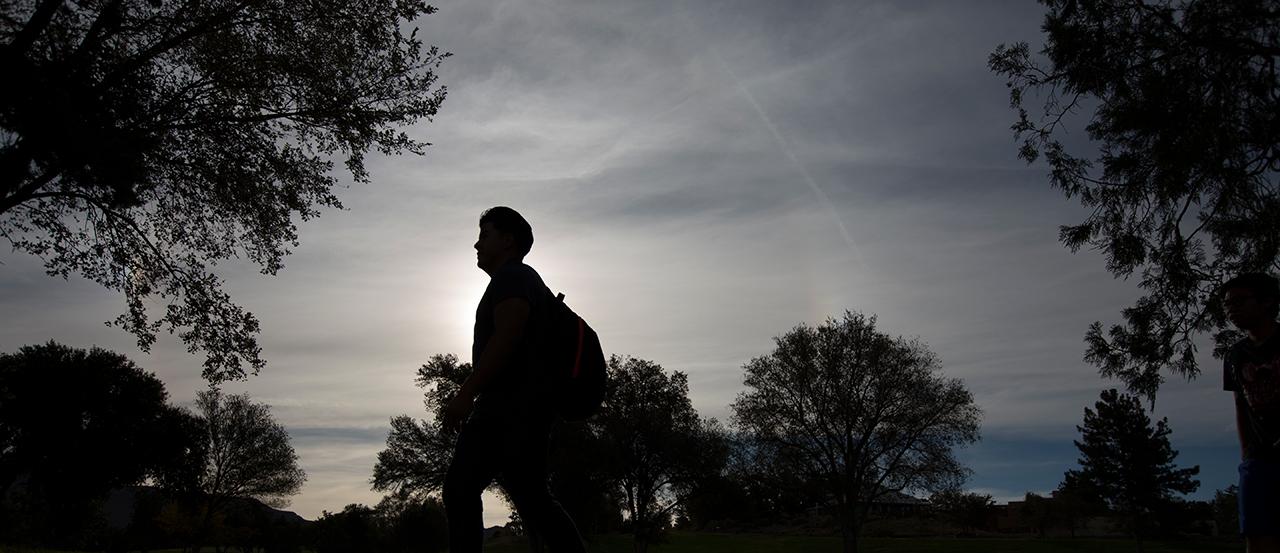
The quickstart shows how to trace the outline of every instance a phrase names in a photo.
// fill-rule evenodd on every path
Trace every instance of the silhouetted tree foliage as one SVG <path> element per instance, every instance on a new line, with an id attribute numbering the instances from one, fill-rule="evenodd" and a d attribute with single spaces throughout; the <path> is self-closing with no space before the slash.
<path id="1" fill-rule="evenodd" d="M 417 370 L 415 384 L 424 390 L 424 407 L 431 416 L 428 420 L 419 421 L 407 415 L 400 415 L 391 419 L 391 429 L 387 439 L 387 447 L 378 454 L 371 483 L 373 490 L 422 498 L 440 493 L 453 452 L 454 438 L 442 431 L 440 420 L 445 405 L 456 393 L 471 371 L 471 363 L 459 363 L 457 356 L 450 354 L 436 354 Z"/>
<path id="2" fill-rule="evenodd" d="M 395 553 L 412 553 L 444 551 L 447 547 L 447 520 L 442 502 L 435 498 L 424 498 L 390 495 L 381 500 L 375 509 L 381 518 L 386 550 Z"/>
<path id="3" fill-rule="evenodd" d="M 1090 481 L 1081 477 L 1078 472 L 1066 472 L 1064 479 L 1053 493 L 1053 501 L 1054 519 L 1062 523 L 1074 538 L 1076 531 L 1083 528 L 1089 518 L 1103 514 L 1107 511 L 1107 506 L 1101 495 L 1100 490 Z"/>
<path id="4" fill-rule="evenodd" d="M 847 311 L 840 320 L 830 319 L 817 327 L 801 325 L 775 340 L 775 351 L 745 364 L 745 390 L 732 404 L 735 425 L 754 439 L 788 453 L 786 468 L 822 484 L 836 504 L 845 552 L 856 551 L 858 537 L 871 502 L 892 492 L 930 492 L 957 487 L 969 472 L 954 457 L 952 448 L 977 441 L 981 413 L 961 381 L 938 375 L 941 365 L 935 354 L 919 341 L 891 337 L 875 329 L 875 318 Z"/>
<path id="5" fill-rule="evenodd" d="M 202 532 L 207 539 L 208 526 L 233 497 L 251 497 L 274 507 L 287 506 L 289 496 L 298 492 L 307 477 L 297 463 L 298 459 L 285 428 L 274 420 L 267 405 L 255 402 L 246 394 L 226 395 L 216 388 L 197 393 L 196 408 L 204 422 L 203 438 L 207 441 L 206 463 L 198 485 L 206 500 Z"/>
<path id="6" fill-rule="evenodd" d="M 764 452 L 746 436 L 729 432 L 713 419 L 705 428 L 709 438 L 704 446 L 704 468 L 694 479 L 680 507 L 682 518 L 680 528 L 685 529 L 719 531 L 756 529 L 780 524 L 783 519 L 802 513 L 806 506 L 798 507 L 787 499 L 802 495 L 806 489 L 804 480 L 790 471 L 774 471 L 778 464 L 766 460 Z"/>
<path id="7" fill-rule="evenodd" d="M 933 494 L 930 498 L 930 502 L 938 511 L 942 515 L 952 523 L 959 527 L 962 534 L 972 535 L 981 530 L 987 529 L 995 512 L 995 500 L 988 494 L 981 494 L 973 492 L 967 492 L 957 489 L 947 489 Z"/>
<path id="8" fill-rule="evenodd" d="M 1171 539 L 1191 535 L 1212 535 L 1213 530 L 1214 508 L 1212 503 L 1208 501 L 1189 500 L 1175 497 L 1157 504 L 1152 514 L 1155 523 L 1152 529 L 1155 536 L 1165 539 Z"/>
<path id="9" fill-rule="evenodd" d="M 312 545 L 317 553 L 359 553 L 376 550 L 380 530 L 377 512 L 373 508 L 360 504 L 350 504 L 337 513 L 323 512 L 313 525 L 311 530 L 315 536 Z"/>
<path id="10" fill-rule="evenodd" d="M 747 530 L 805 522 L 815 510 L 829 505 L 830 495 L 823 482 L 808 478 L 799 468 L 801 464 L 794 451 L 746 434 L 725 432 L 723 459 L 717 459 L 722 453 L 714 452 L 711 466 L 723 465 L 723 469 L 697 480 L 682 509 L 693 528 L 715 530 Z"/>
<path id="11" fill-rule="evenodd" d="M 1012 130 L 1023 140 L 1019 156 L 1030 163 L 1043 156 L 1050 168 L 1050 184 L 1090 210 L 1082 223 L 1061 227 L 1060 241 L 1073 251 L 1086 247 L 1103 252 L 1109 271 L 1125 279 L 1137 273 L 1145 295 L 1121 312 L 1125 322 L 1106 331 L 1098 321 L 1086 332 L 1087 358 L 1104 376 L 1122 379 L 1130 391 L 1154 400 L 1164 366 L 1189 379 L 1199 374 L 1194 336 L 1216 330 L 1217 355 L 1235 340 L 1214 292 L 1225 279 L 1241 272 L 1280 270 L 1280 188 L 1280 88 L 1276 68 L 1280 50 L 1280 2 L 1272 0 L 1211 1 L 1041 0 L 1048 8 L 1043 27 L 1047 38 L 1037 60 L 1026 43 L 999 46 L 989 59 L 990 69 L 1008 78 L 1011 105 L 1020 115 Z M 1089 114 L 1086 130 L 1090 146 L 1063 144 L 1078 110 Z"/>
<path id="12" fill-rule="evenodd" d="M 159 429 L 159 443 L 173 444 L 156 455 L 154 460 L 156 468 L 151 475 L 151 483 L 165 491 L 183 494 L 199 493 L 201 487 L 201 480 L 208 462 L 210 442 L 205 439 L 206 421 L 183 407 L 170 407 L 170 414 L 165 417 Z"/>
<path id="13" fill-rule="evenodd" d="M 419 421 L 408 415 L 392 417 L 386 448 L 378 453 L 371 482 L 373 490 L 422 501 L 439 495 L 453 454 L 454 436 L 443 433 L 439 422 L 445 405 L 456 393 L 472 370 L 471 363 L 461 363 L 454 354 L 436 354 L 417 370 L 415 384 L 424 390 L 424 406 L 431 418 Z M 601 449 L 607 447 L 589 423 L 560 423 L 553 430 L 549 466 L 552 491 L 583 533 L 606 532 L 617 528 L 620 515 L 616 500 L 613 496 L 613 481 L 604 462 L 605 454 Z M 496 483 L 491 487 L 505 499 L 505 492 Z"/>
<path id="14" fill-rule="evenodd" d="M 436 499 L 393 494 L 385 497 L 375 508 L 353 503 L 337 513 L 324 512 L 312 525 L 308 531 L 310 548 L 317 553 L 364 553 L 372 551 L 391 553 L 433 553 L 447 550 L 447 521 L 442 504 Z"/>
<path id="15" fill-rule="evenodd" d="M 1056 507 L 1052 499 L 1028 491 L 1024 497 L 1022 508 L 1019 513 L 1021 525 L 1034 530 L 1039 537 L 1045 537 L 1048 529 L 1056 524 L 1059 518 Z"/>
<path id="16" fill-rule="evenodd" d="M 0 21 L 0 72 L 7 82 L 0 90 L 0 233 L 17 249 L 40 258 L 51 275 L 79 274 L 125 296 L 128 309 L 113 323 L 136 335 L 140 348 L 147 351 L 162 328 L 177 332 L 191 350 L 206 353 L 203 374 L 212 384 L 261 369 L 257 319 L 232 301 L 210 269 L 221 260 L 245 257 L 273 275 L 297 241 L 296 221 L 315 218 L 323 207 L 340 208 L 332 166 L 340 158 L 355 182 L 369 182 L 363 159 L 367 151 L 421 153 L 426 145 L 394 129 L 435 115 L 446 94 L 433 72 L 448 54 L 424 46 L 407 24 L 435 9 L 418 0 L 346 0 L 237 2 L 228 0 L 164 2 L 139 0 L 18 0 L 5 3 Z M 164 299 L 167 307 L 158 318 L 148 315 L 147 299 Z"/>
<path id="17" fill-rule="evenodd" d="M 1239 534 L 1238 486 L 1233 484 L 1221 490 L 1215 491 L 1212 502 L 1213 518 L 1220 534 L 1232 536 Z"/>
<path id="18" fill-rule="evenodd" d="M 817 508 L 829 505 L 832 495 L 823 480 L 811 478 L 804 469 L 806 462 L 802 451 L 764 437 L 739 433 L 735 438 L 735 448 L 729 462 L 729 476 L 742 486 L 756 512 L 754 518 L 756 522 L 769 521 L 774 516 L 799 515 L 812 511 Z"/>
<path id="19" fill-rule="evenodd" d="M 87 546 L 99 503 L 111 489 L 141 483 L 144 479 L 183 472 L 182 463 L 199 448 L 184 430 L 191 414 L 166 405 L 167 394 L 161 381 L 120 354 L 97 348 L 82 350 L 50 342 L 44 345 L 23 347 L 13 354 L 0 354 L 0 516 L 0 536 L 52 545 Z M 17 498 L 16 503 L 5 505 L 7 499 Z"/>
<path id="20" fill-rule="evenodd" d="M 607 533 L 621 529 L 623 520 L 620 493 L 608 464 L 604 461 L 609 455 L 610 441 L 594 428 L 595 422 L 562 422 L 553 429 L 549 458 L 550 484 L 553 494 L 573 520 L 580 533 L 586 535 Z"/>
<path id="21" fill-rule="evenodd" d="M 740 529 L 745 527 L 744 521 L 752 519 L 757 512 L 745 490 L 742 482 L 736 481 L 723 474 L 713 474 L 698 480 L 683 502 L 676 525 L 678 529 L 687 530 L 720 531 Z"/>
<path id="22" fill-rule="evenodd" d="M 659 541 L 676 514 L 676 510 L 697 482 L 721 469 L 715 462 L 723 445 L 717 442 L 723 436 L 715 422 L 701 419 L 689 400 L 687 376 L 679 371 L 667 371 L 657 364 L 647 360 L 613 355 L 607 360 L 608 386 L 603 409 L 593 422 L 605 443 L 606 461 L 610 475 L 620 491 L 637 552 L 646 551 L 648 546 Z"/>
<path id="23" fill-rule="evenodd" d="M 1172 499 L 1174 493 L 1186 494 L 1196 490 L 1200 483 L 1193 477 L 1199 473 L 1199 467 L 1177 468 L 1174 461 L 1178 453 L 1170 446 L 1168 437 L 1171 432 L 1165 418 L 1158 421 L 1154 427 L 1137 397 L 1112 389 L 1103 391 L 1094 409 L 1085 408 L 1083 426 L 1077 426 L 1082 438 L 1074 442 L 1080 453 L 1079 470 L 1068 471 L 1067 479 L 1078 479 L 1094 489 L 1112 510 L 1125 517 L 1130 531 L 1139 541 L 1149 532 L 1152 514 Z"/>

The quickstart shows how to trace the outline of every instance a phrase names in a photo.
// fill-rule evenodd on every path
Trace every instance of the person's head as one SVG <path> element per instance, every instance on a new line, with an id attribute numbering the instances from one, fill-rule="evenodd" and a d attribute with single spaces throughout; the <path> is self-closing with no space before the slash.
<path id="1" fill-rule="evenodd" d="M 1233 324 L 1242 329 L 1251 329 L 1269 321 L 1274 322 L 1280 310 L 1280 285 L 1275 277 L 1262 273 L 1244 273 L 1226 282 L 1220 289 L 1223 304 L 1227 315 Z"/>
<path id="2" fill-rule="evenodd" d="M 499 206 L 487 210 L 481 214 L 479 223 L 480 235 L 474 246 L 477 252 L 477 266 L 490 273 L 511 259 L 520 260 L 529 252 L 534 241 L 530 225 L 519 213 L 509 207 Z"/>

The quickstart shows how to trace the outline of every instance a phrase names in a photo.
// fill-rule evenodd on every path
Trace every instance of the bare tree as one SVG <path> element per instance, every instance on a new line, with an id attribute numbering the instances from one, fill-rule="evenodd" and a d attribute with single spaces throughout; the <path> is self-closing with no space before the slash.
<path id="1" fill-rule="evenodd" d="M 207 455 L 199 486 L 207 501 L 201 534 L 206 533 L 215 515 L 234 498 L 252 497 L 276 508 L 287 505 L 289 496 L 298 492 L 307 477 L 297 463 L 298 457 L 290 443 L 286 429 L 274 420 L 267 405 L 253 402 L 247 394 L 225 395 L 218 389 L 199 392 L 196 399 L 196 410 L 204 421 L 204 434 L 207 441 Z"/>
<path id="2" fill-rule="evenodd" d="M 776 340 L 775 351 L 745 364 L 745 390 L 732 405 L 734 425 L 753 438 L 790 454 L 776 458 L 789 460 L 788 469 L 821 483 L 834 499 L 846 553 L 857 551 L 859 535 L 871 502 L 894 492 L 930 492 L 957 487 L 969 473 L 953 456 L 953 447 L 978 441 L 980 412 L 961 380 L 941 377 L 939 360 L 922 342 L 891 337 L 875 329 L 875 318 L 847 311 L 841 320 L 830 319 L 816 328 L 801 324 Z"/>

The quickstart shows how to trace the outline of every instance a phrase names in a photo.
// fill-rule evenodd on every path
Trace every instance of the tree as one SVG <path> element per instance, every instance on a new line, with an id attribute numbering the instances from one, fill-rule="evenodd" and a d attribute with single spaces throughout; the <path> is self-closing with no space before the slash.
<path id="1" fill-rule="evenodd" d="M 443 551 L 447 549 L 447 524 L 443 505 L 436 499 L 393 494 L 386 497 L 374 508 L 359 504 L 349 504 L 339 513 L 323 512 L 310 529 L 310 548 L 318 553 L 361 553 L 369 551 L 399 553 Z"/>
<path id="2" fill-rule="evenodd" d="M 387 545 L 383 550 L 394 552 L 413 553 L 424 551 L 431 553 L 447 550 L 447 519 L 443 505 L 437 498 L 416 498 L 409 496 L 398 496 L 393 494 L 385 497 L 375 508 L 382 522 L 384 538 Z"/>
<path id="3" fill-rule="evenodd" d="M 963 533 L 972 535 L 978 531 L 987 527 L 995 511 L 995 500 L 988 494 L 981 494 L 973 492 L 965 492 L 957 488 L 944 490 L 934 493 L 930 498 L 930 503 L 948 519 L 959 527 Z M 1034 503 L 1033 494 L 1028 494 L 1028 503 Z"/>
<path id="4" fill-rule="evenodd" d="M 1034 529 L 1038 537 L 1044 538 L 1049 528 L 1056 522 L 1057 514 L 1053 500 L 1032 492 L 1026 492 L 1022 505 L 1017 514 L 1020 523 L 1028 528 Z"/>
<path id="5" fill-rule="evenodd" d="M 0 499 L 11 494 L 29 499 L 9 515 L 26 517 L 30 524 L 20 525 L 11 520 L 0 526 L 11 530 L 28 525 L 31 539 L 52 545 L 72 545 L 94 516 L 98 503 L 111 489 L 138 484 L 149 478 L 180 472 L 187 455 L 196 446 L 182 428 L 190 414 L 166 404 L 167 394 L 160 380 L 120 354 L 97 348 L 83 350 L 51 342 L 37 346 L 25 346 L 11 354 L 0 354 Z"/>
<path id="6" fill-rule="evenodd" d="M 471 371 L 471 363 L 459 363 L 456 354 L 436 354 L 417 370 L 415 384 L 424 390 L 424 404 L 426 411 L 432 415 L 430 420 L 418 421 L 406 414 L 392 418 L 386 449 L 378 453 L 373 471 L 372 490 L 421 498 L 440 493 L 453 452 L 454 440 L 441 429 L 441 414 L 446 404 L 456 393 Z"/>
<path id="7" fill-rule="evenodd" d="M 220 261 L 243 256 L 273 275 L 297 241 L 296 221 L 315 218 L 322 208 L 342 208 L 332 189 L 339 183 L 331 171 L 338 158 L 356 182 L 369 182 L 363 159 L 367 151 L 421 153 L 426 144 L 395 130 L 398 126 L 434 117 L 446 94 L 433 72 L 448 54 L 424 46 L 405 24 L 436 10 L 419 0 L 376 0 L 289 2 L 94 0 L 78 2 L 22 0 L 7 2 L 0 23 L 0 73 L 7 77 L 0 95 L 0 234 L 18 250 L 41 258 L 48 274 L 65 277 L 75 273 L 125 295 L 127 309 L 113 323 L 134 334 L 145 352 L 163 327 L 178 333 L 191 351 L 205 351 L 204 376 L 214 384 L 264 367 L 257 342 L 258 320 L 232 301 L 211 269 Z M 145 300 L 155 297 L 168 303 L 162 315 L 152 319 Z"/>
<path id="8" fill-rule="evenodd" d="M 1238 495 L 1239 489 L 1237 485 L 1233 484 L 1221 490 L 1215 491 L 1212 501 L 1213 519 L 1218 531 L 1221 535 L 1234 536 L 1239 534 L 1239 516 Z"/>
<path id="9" fill-rule="evenodd" d="M 745 498 L 729 505 L 737 515 L 728 517 L 749 528 L 791 518 L 806 517 L 815 510 L 826 506 L 829 501 L 829 494 L 824 483 L 807 477 L 798 467 L 803 466 L 803 458 L 793 449 L 738 431 L 732 435 L 726 473 L 726 478 L 732 486 L 740 489 Z"/>
<path id="10" fill-rule="evenodd" d="M 341 511 L 335 514 L 324 510 L 311 529 L 314 536 L 312 547 L 319 553 L 357 553 L 365 551 L 378 550 L 380 531 L 377 510 L 361 504 L 349 504 Z"/>
<path id="11" fill-rule="evenodd" d="M 674 516 L 682 500 L 700 476 L 716 469 L 712 461 L 718 448 L 714 423 L 701 419 L 689 400 L 687 376 L 679 371 L 668 372 L 656 363 L 644 359 L 615 356 L 608 359 L 608 387 L 602 411 L 593 422 L 599 436 L 605 441 L 610 473 L 621 493 L 633 536 L 635 552 L 641 553 L 658 540 Z"/>
<path id="12" fill-rule="evenodd" d="M 772 464 L 760 461 L 763 457 L 748 439 L 730 432 L 716 421 L 707 425 L 707 431 L 713 438 L 705 447 L 706 469 L 695 478 L 681 504 L 677 528 L 715 531 L 754 528 L 767 524 L 777 524 L 786 517 L 803 510 L 778 499 L 779 494 L 787 498 L 804 492 L 803 483 L 798 479 L 783 478 L 771 471 Z"/>
<path id="13" fill-rule="evenodd" d="M 548 463 L 550 475 L 550 484 L 553 495 L 572 519 L 582 535 L 616 532 L 621 528 L 623 520 L 620 495 L 609 466 L 602 461 L 610 456 L 611 441 L 595 429 L 593 422 L 580 421 L 576 422 L 561 422 L 553 429 Z"/>
<path id="14" fill-rule="evenodd" d="M 991 70 L 1008 78 L 1011 105 L 1020 114 L 1012 129 L 1023 142 L 1018 156 L 1031 163 L 1043 156 L 1050 168 L 1050 184 L 1088 209 L 1089 214 L 1080 224 L 1061 226 L 1060 241 L 1074 252 L 1085 246 L 1103 252 L 1109 272 L 1127 279 L 1136 273 L 1145 295 L 1121 312 L 1125 323 L 1106 330 L 1096 321 L 1086 333 L 1087 358 L 1104 376 L 1122 379 L 1130 391 L 1154 400 L 1164 366 L 1189 379 L 1199 375 L 1194 336 L 1215 330 L 1218 356 L 1234 339 L 1215 293 L 1219 285 L 1239 272 L 1280 270 L 1280 172 L 1280 84 L 1275 67 L 1280 51 L 1280 4 L 1276 0 L 1208 1 L 1041 0 L 1046 5 L 1044 61 L 1034 59 L 1027 44 L 1000 45 L 988 59 Z M 1090 114 L 1085 129 L 1091 146 L 1063 144 L 1080 110 Z M 1044 101 L 1041 108 L 1026 105 L 1032 96 Z"/>
<path id="15" fill-rule="evenodd" d="M 247 394 L 225 395 L 216 388 L 197 393 L 196 408 L 204 422 L 204 437 L 208 441 L 205 469 L 200 479 L 200 489 L 206 500 L 203 526 L 206 531 L 216 515 L 234 498 L 250 497 L 274 507 L 288 505 L 287 497 L 298 492 L 307 477 L 297 463 L 298 457 L 290 443 L 286 429 L 274 420 L 267 405 L 253 402 Z"/>
<path id="16" fill-rule="evenodd" d="M 747 389 L 732 403 L 733 419 L 738 428 L 759 440 L 791 452 L 796 464 L 791 469 L 824 486 L 835 501 L 845 552 L 856 551 L 861 529 L 871 502 L 892 492 L 930 492 L 957 487 L 968 472 L 953 456 L 953 447 L 977 441 L 980 413 L 961 381 L 940 376 L 940 360 L 922 342 L 891 337 L 875 329 L 875 318 L 847 311 L 841 320 L 830 319 L 816 328 L 802 324 L 775 340 L 775 351 L 746 363 L 744 382 Z"/>
<path id="17" fill-rule="evenodd" d="M 424 390 L 424 407 L 431 417 L 420 421 L 406 414 L 392 418 L 385 449 L 378 453 L 371 482 L 373 490 L 422 502 L 439 496 L 453 455 L 454 437 L 442 431 L 440 420 L 445 405 L 456 393 L 471 371 L 471 363 L 461 363 L 454 354 L 435 354 L 416 371 L 415 384 Z M 551 454 L 548 463 L 553 493 L 583 532 L 612 530 L 617 516 L 617 508 L 609 494 L 611 483 L 601 463 L 606 445 L 587 423 L 560 423 L 553 429 Z M 495 485 L 496 491 L 505 498 L 505 490 Z"/>
<path id="18" fill-rule="evenodd" d="M 187 494 L 199 491 L 209 454 L 209 443 L 205 436 L 205 420 L 183 407 L 170 407 L 170 412 L 164 419 L 159 431 L 159 443 L 172 444 L 153 457 L 156 467 L 151 475 L 150 483 L 166 491 Z"/>
<path id="19" fill-rule="evenodd" d="M 1105 501 L 1101 498 L 1099 490 L 1090 482 L 1082 478 L 1077 473 L 1067 472 L 1063 480 L 1052 494 L 1052 508 L 1056 519 L 1060 520 L 1074 538 L 1077 531 L 1085 526 L 1089 517 L 1105 513 L 1107 508 Z"/>
<path id="20" fill-rule="evenodd" d="M 1130 532 L 1139 543 L 1147 531 L 1151 516 L 1160 505 L 1171 500 L 1173 493 L 1192 493 L 1200 484 L 1193 477 L 1199 473 L 1199 466 L 1181 469 L 1173 463 L 1178 453 L 1171 447 L 1168 437 L 1171 432 L 1165 418 L 1158 421 L 1154 428 L 1138 397 L 1111 389 L 1102 392 L 1100 401 L 1095 403 L 1095 409 L 1085 408 L 1083 426 L 1077 426 L 1082 438 L 1074 442 L 1081 455 L 1078 461 L 1081 469 L 1068 471 L 1067 479 L 1079 479 L 1092 487 L 1111 509 L 1125 517 Z"/>

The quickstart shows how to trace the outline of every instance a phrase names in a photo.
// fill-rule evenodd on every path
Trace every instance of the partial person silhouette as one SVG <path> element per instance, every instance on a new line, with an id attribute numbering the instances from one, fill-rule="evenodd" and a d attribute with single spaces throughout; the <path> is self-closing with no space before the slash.
<path id="1" fill-rule="evenodd" d="M 552 295 L 537 272 L 522 261 L 534 244 L 531 226 L 517 211 L 501 205 L 485 211 L 479 219 L 479 237 L 475 245 L 477 264 L 491 279 L 476 309 L 472 354 L 474 370 L 445 408 L 442 422 L 446 431 L 457 432 L 453 457 L 444 482 L 443 499 L 448 520 L 450 553 L 473 553 L 482 551 L 483 531 L 481 493 L 495 479 L 506 490 L 527 529 L 540 535 L 554 553 L 586 552 L 575 524 L 549 490 L 547 461 L 551 430 L 558 417 L 548 399 L 548 383 L 537 357 L 540 335 L 547 326 Z"/>
<path id="2" fill-rule="evenodd" d="M 1224 360 L 1224 389 L 1234 393 L 1237 426 L 1241 447 L 1238 496 L 1240 528 L 1248 553 L 1280 553 L 1280 337 L 1276 318 L 1280 311 L 1280 283 L 1272 276 L 1260 273 L 1245 273 L 1230 280 L 1221 287 L 1222 299 L 1228 319 L 1247 335 L 1229 349 Z"/>

